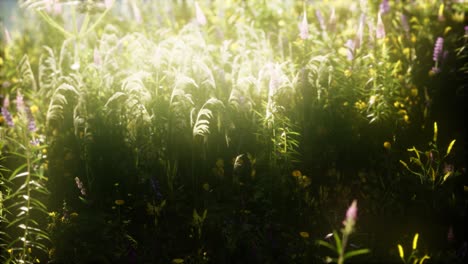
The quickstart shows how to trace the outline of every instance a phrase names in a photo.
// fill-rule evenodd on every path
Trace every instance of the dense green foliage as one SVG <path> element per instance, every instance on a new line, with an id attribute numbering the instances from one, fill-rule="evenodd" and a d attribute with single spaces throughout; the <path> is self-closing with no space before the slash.
<path id="1" fill-rule="evenodd" d="M 468 10 L 465 1 L 438 0 L 400 1 L 279 1 L 202 0 L 156 1 L 132 0 L 45 1 L 19 1 L 16 30 L 5 28 L 0 47 L 0 91 L 2 110 L 0 117 L 0 259 L 7 263 L 206 263 L 299 263 L 365 261 L 460 263 L 467 260 L 467 200 L 465 112 L 468 32 L 465 15 Z M 412 254 L 405 257 L 402 244 L 413 239 Z"/>

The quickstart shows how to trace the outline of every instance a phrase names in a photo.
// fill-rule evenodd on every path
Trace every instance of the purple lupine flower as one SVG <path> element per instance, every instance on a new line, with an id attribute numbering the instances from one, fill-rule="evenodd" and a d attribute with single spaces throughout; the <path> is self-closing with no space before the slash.
<path id="1" fill-rule="evenodd" d="M 316 10 L 315 14 L 316 14 L 317 19 L 320 25 L 320 27 L 324 32 L 326 29 L 325 23 L 322 13 L 319 11 L 321 10 Z"/>
<path id="2" fill-rule="evenodd" d="M 308 24 L 306 11 L 304 10 L 303 18 L 300 24 L 299 25 L 299 35 L 301 39 L 305 40 L 309 37 Z"/>
<path id="3" fill-rule="evenodd" d="M 104 0 L 104 2 L 106 9 L 108 9 L 112 7 L 113 1 L 114 0 Z"/>
<path id="4" fill-rule="evenodd" d="M 355 43 L 355 49 L 359 49 L 361 47 L 363 40 L 364 25 L 365 19 L 365 14 L 361 14 L 360 19 L 359 25 L 358 28 L 356 35 L 356 39 L 354 45 Z"/>
<path id="5" fill-rule="evenodd" d="M 5 42 L 6 46 L 7 46 L 12 43 L 12 39 L 10 33 L 6 27 L 4 29 Z"/>
<path id="6" fill-rule="evenodd" d="M 433 55 L 433 59 L 435 62 L 439 62 L 441 58 L 443 50 L 443 46 L 444 40 L 442 37 L 438 37 L 435 43 Z"/>
<path id="7" fill-rule="evenodd" d="M 381 17 L 381 13 L 379 11 L 378 16 L 378 18 L 376 28 L 376 37 L 377 39 L 381 39 L 385 38 L 386 34 L 384 25 Z"/>
<path id="8" fill-rule="evenodd" d="M 387 0 L 383 0 L 379 6 L 379 11 L 381 14 L 385 14 L 389 12 L 390 12 L 390 8 L 389 1 Z"/>
<path id="9" fill-rule="evenodd" d="M 6 123 L 9 127 L 13 127 L 14 125 L 14 124 L 11 114 L 5 106 L 1 108 L 1 110 L 2 114 L 5 119 Z"/>
<path id="10" fill-rule="evenodd" d="M 355 41 L 348 39 L 346 43 L 345 42 L 345 46 L 347 49 L 347 58 L 350 62 L 351 61 L 354 59 L 355 44 Z"/>
<path id="11" fill-rule="evenodd" d="M 407 17 L 405 16 L 407 15 L 402 14 L 401 15 L 400 20 L 401 18 L 401 23 L 403 30 L 407 33 L 408 33 L 410 29 Z"/>
<path id="12" fill-rule="evenodd" d="M 336 27 L 336 18 L 335 9 L 333 6 L 331 12 L 329 19 L 329 27 L 331 31 L 334 31 Z"/>
<path id="13" fill-rule="evenodd" d="M 196 20 L 198 24 L 202 26 L 206 25 L 207 21 L 207 20 L 203 12 L 198 3 L 199 2 L 195 2 Z"/>
<path id="14" fill-rule="evenodd" d="M 81 180 L 77 177 L 75 177 L 75 182 L 77 186 L 77 187 L 80 191 L 83 196 L 86 196 L 86 189 L 85 189 L 83 184 Z"/>
<path id="15" fill-rule="evenodd" d="M 21 94 L 19 90 L 17 93 L 16 99 L 16 103 L 17 111 L 20 112 L 25 113 L 26 111 L 25 103 L 24 102 L 24 98 L 22 94 Z"/>
<path id="16" fill-rule="evenodd" d="M 346 220 L 344 221 L 356 221 L 357 217 L 357 210 L 358 212 L 357 204 L 357 200 L 353 200 L 353 201 L 351 205 L 347 210 L 346 215 Z"/>
<path id="17" fill-rule="evenodd" d="M 38 130 L 37 129 L 36 123 L 34 119 L 33 115 L 30 109 L 28 108 L 27 107 L 26 112 L 28 123 L 28 129 L 30 132 L 34 132 Z"/>

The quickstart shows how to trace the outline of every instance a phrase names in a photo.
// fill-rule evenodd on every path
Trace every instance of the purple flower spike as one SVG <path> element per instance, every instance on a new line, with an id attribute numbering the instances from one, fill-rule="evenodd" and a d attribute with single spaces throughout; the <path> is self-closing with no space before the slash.
<path id="1" fill-rule="evenodd" d="M 353 200 L 352 204 L 351 205 L 348 209 L 346 213 L 346 220 L 347 222 L 352 221 L 356 221 L 357 217 L 357 210 L 358 212 L 357 204 L 357 200 Z"/>
<path id="2" fill-rule="evenodd" d="M 196 20 L 198 24 L 202 26 L 206 25 L 207 21 L 207 20 L 203 12 L 198 3 L 199 2 L 195 2 L 196 16 Z"/>
<path id="3" fill-rule="evenodd" d="M 443 47 L 444 39 L 442 37 L 438 37 L 435 44 L 434 49 L 433 55 L 433 59 L 435 62 L 439 62 L 443 54 Z"/>
<path id="4" fill-rule="evenodd" d="M 350 62 L 351 61 L 354 59 L 355 43 L 353 40 L 350 39 L 349 38 L 345 44 L 346 49 L 347 47 L 347 58 Z"/>
<path id="5" fill-rule="evenodd" d="M 308 26 L 307 15 L 306 11 L 304 11 L 303 19 L 299 25 L 299 35 L 301 39 L 306 40 L 309 36 Z"/>
<path id="6" fill-rule="evenodd" d="M 26 111 L 25 103 L 24 102 L 24 98 L 22 94 L 18 91 L 17 93 L 16 100 L 17 111 L 20 112 L 25 113 Z"/>
<path id="7" fill-rule="evenodd" d="M 401 16 L 401 23 L 402 27 L 405 32 L 409 32 L 410 29 L 407 17 L 403 14 Z"/>
<path id="8" fill-rule="evenodd" d="M 381 13 L 379 11 L 378 18 L 378 19 L 376 27 L 376 38 L 379 39 L 385 38 L 386 34 L 384 25 L 381 17 Z"/>
<path id="9" fill-rule="evenodd" d="M 387 0 L 383 0 L 379 6 L 379 11 L 381 14 L 385 14 L 389 12 L 390 12 L 390 8 L 389 1 Z"/>
<path id="10" fill-rule="evenodd" d="M 2 107 L 1 110 L 2 114 L 5 119 L 6 123 L 9 127 L 13 127 L 14 125 L 14 124 L 11 114 L 7 109 L 6 107 Z"/>
<path id="11" fill-rule="evenodd" d="M 316 10 L 316 13 L 317 19 L 319 23 L 322 30 L 325 31 L 326 29 L 325 22 L 323 16 L 320 11 L 321 10 Z"/>
<path id="12" fill-rule="evenodd" d="M 28 129 L 30 132 L 34 132 L 37 131 L 37 127 L 33 116 L 31 111 L 29 110 L 31 109 L 27 109 L 27 113 L 26 111 L 28 122 Z"/>

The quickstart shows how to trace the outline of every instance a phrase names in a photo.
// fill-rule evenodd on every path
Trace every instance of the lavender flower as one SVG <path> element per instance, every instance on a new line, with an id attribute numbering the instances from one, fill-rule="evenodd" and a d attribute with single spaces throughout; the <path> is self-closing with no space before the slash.
<path id="1" fill-rule="evenodd" d="M 14 125 L 14 124 L 11 114 L 5 106 L 1 108 L 1 110 L 2 114 L 5 119 L 6 123 L 9 127 L 13 127 Z"/>
<path id="2" fill-rule="evenodd" d="M 329 19 L 329 27 L 331 31 L 334 31 L 336 27 L 336 18 L 335 9 L 333 6 L 331 12 Z"/>
<path id="3" fill-rule="evenodd" d="M 376 37 L 377 39 L 381 39 L 385 38 L 386 34 L 384 25 L 381 17 L 381 13 L 379 11 L 378 16 L 378 18 L 376 28 Z"/>
<path id="4" fill-rule="evenodd" d="M 379 6 L 379 11 L 381 14 L 385 14 L 389 12 L 390 12 L 390 8 L 389 1 L 387 0 L 383 0 Z"/>
<path id="5" fill-rule="evenodd" d="M 403 30 L 407 33 L 408 33 L 410 29 L 407 17 L 405 16 L 407 15 L 402 14 L 400 18 L 401 18 L 401 23 Z"/>
<path id="6" fill-rule="evenodd" d="M 440 61 L 443 50 L 443 46 L 444 40 L 442 37 L 438 37 L 435 43 L 433 55 L 433 59 L 435 62 L 439 62 Z"/>
<path id="7" fill-rule="evenodd" d="M 359 49 L 361 47 L 363 40 L 364 25 L 365 19 L 365 14 L 361 14 L 360 19 L 359 25 L 358 28 L 356 35 L 356 39 L 354 45 L 355 43 L 355 49 Z"/>
<path id="8" fill-rule="evenodd" d="M 10 33 L 6 27 L 4 28 L 5 42 L 6 46 L 7 46 L 12 43 L 12 39 Z"/>
<path id="9" fill-rule="evenodd" d="M 104 2 L 106 9 L 108 9 L 112 7 L 113 1 L 114 0 L 104 0 Z"/>
<path id="10" fill-rule="evenodd" d="M 198 24 L 202 26 L 206 25 L 207 21 L 207 20 L 203 12 L 198 3 L 199 2 L 195 2 L 196 16 L 196 20 Z"/>
<path id="11" fill-rule="evenodd" d="M 305 40 L 309 37 L 308 24 L 306 11 L 304 9 L 304 13 L 303 18 L 300 24 L 299 25 L 299 35 L 301 39 Z"/>
<path id="12" fill-rule="evenodd" d="M 326 28 L 323 16 L 320 11 L 321 10 L 316 10 L 316 13 L 317 19 L 319 23 L 322 30 L 325 31 L 326 29 Z"/>
<path id="13" fill-rule="evenodd" d="M 80 191 L 83 196 L 86 196 L 86 189 L 85 189 L 83 184 L 81 180 L 77 177 L 75 177 L 75 182 L 77 186 L 77 187 Z"/>
<path id="14" fill-rule="evenodd" d="M 25 108 L 24 98 L 22 94 L 18 91 L 17 93 L 16 100 L 17 111 L 23 113 L 27 112 L 26 111 L 26 106 Z"/>
<path id="15" fill-rule="evenodd" d="M 352 61 L 354 58 L 355 45 L 355 41 L 348 39 L 346 43 L 345 42 L 345 46 L 347 49 L 347 59 L 350 61 Z"/>
<path id="16" fill-rule="evenodd" d="M 26 112 L 28 123 L 28 129 L 30 132 L 34 132 L 37 131 L 37 127 L 32 113 L 30 109 L 28 107 L 26 111 Z"/>
<path id="17" fill-rule="evenodd" d="M 357 210 L 358 212 L 357 204 L 357 200 L 353 200 L 353 201 L 351 205 L 348 209 L 346 213 L 346 217 L 345 221 L 348 222 L 352 221 L 356 221 L 357 217 Z"/>

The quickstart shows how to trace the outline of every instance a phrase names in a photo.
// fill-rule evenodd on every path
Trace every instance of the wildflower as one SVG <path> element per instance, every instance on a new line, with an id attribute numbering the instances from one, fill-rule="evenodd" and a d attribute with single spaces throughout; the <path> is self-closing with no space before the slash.
<path id="1" fill-rule="evenodd" d="M 184 262 L 184 260 L 179 258 L 175 258 L 177 259 L 173 259 L 172 262 L 172 263 L 177 264 L 185 263 Z"/>
<path id="2" fill-rule="evenodd" d="M 70 215 L 70 217 L 74 218 L 78 216 L 78 213 L 74 212 L 73 211 Z"/>
<path id="3" fill-rule="evenodd" d="M 2 107 L 1 110 L 3 116 L 6 122 L 6 123 L 9 127 L 13 127 L 14 125 L 13 119 L 11 114 L 6 107 Z"/>
<path id="4" fill-rule="evenodd" d="M 308 27 L 307 14 L 305 10 L 304 11 L 303 18 L 300 24 L 299 25 L 299 35 L 302 40 L 304 40 L 308 39 L 309 35 Z"/>
<path id="5" fill-rule="evenodd" d="M 26 110 L 25 104 L 24 102 L 24 98 L 22 94 L 21 94 L 19 90 L 17 93 L 16 100 L 17 111 L 20 112 L 24 113 Z"/>
<path id="6" fill-rule="evenodd" d="M 379 12 L 383 14 L 385 14 L 389 12 L 390 12 L 390 8 L 389 1 L 387 0 L 383 0 L 379 6 Z"/>
<path id="7" fill-rule="evenodd" d="M 210 185 L 208 183 L 204 183 L 202 186 L 205 191 L 209 191 L 210 189 Z"/>
<path id="8" fill-rule="evenodd" d="M 303 176 L 302 175 L 301 171 L 297 170 L 295 170 L 292 172 L 292 176 L 296 178 Z"/>
<path id="9" fill-rule="evenodd" d="M 345 42 L 345 46 L 347 49 L 347 58 L 350 62 L 351 61 L 354 59 L 355 45 L 355 41 L 348 39 L 346 43 Z"/>
<path id="10" fill-rule="evenodd" d="M 53 212 L 50 212 L 48 213 L 49 217 L 54 218 L 58 215 L 57 214 L 54 210 Z"/>
<path id="11" fill-rule="evenodd" d="M 32 105 L 29 109 L 30 109 L 31 114 L 33 114 L 37 113 L 39 109 L 36 105 Z"/>
<path id="12" fill-rule="evenodd" d="M 442 37 L 438 37 L 435 43 L 433 54 L 433 59 L 435 62 L 439 62 L 442 56 L 443 51 L 443 47 L 444 39 Z"/>
<path id="13" fill-rule="evenodd" d="M 401 18 L 401 23 L 403 30 L 407 33 L 409 32 L 410 28 L 409 26 L 407 17 L 403 14 L 401 14 L 400 20 Z"/>
<path id="14" fill-rule="evenodd" d="M 299 233 L 301 237 L 305 238 L 309 238 L 310 236 L 308 232 L 303 231 Z"/>
<path id="15" fill-rule="evenodd" d="M 387 141 L 385 141 L 383 145 L 385 149 L 390 150 L 391 148 L 391 143 Z"/>
<path id="16" fill-rule="evenodd" d="M 349 234 L 353 232 L 355 223 L 357 218 L 357 210 L 358 212 L 357 204 L 357 200 L 353 200 L 353 201 L 349 208 L 347 209 L 346 216 L 345 220 L 343 222 L 344 228 L 343 232 Z"/>
<path id="17" fill-rule="evenodd" d="M 110 9 L 111 8 L 113 4 L 113 0 L 104 0 L 104 2 L 106 9 Z"/>
<path id="18" fill-rule="evenodd" d="M 46 0 L 46 10 L 49 14 L 56 15 L 60 15 L 62 12 L 62 8 L 60 2 L 59 4 L 57 0 Z"/>
<path id="19" fill-rule="evenodd" d="M 316 13 L 317 19 L 322 30 L 325 31 L 326 29 L 324 20 L 323 16 L 320 11 L 321 10 L 316 10 Z"/>
<path id="20" fill-rule="evenodd" d="M 6 27 L 4 29 L 5 41 L 5 45 L 7 46 L 12 43 L 12 39 L 10 33 Z"/>
<path id="21" fill-rule="evenodd" d="M 331 32 L 332 30 L 333 32 L 336 26 L 336 20 L 335 9 L 333 6 L 331 12 L 329 19 L 329 24 Z"/>
<path id="22" fill-rule="evenodd" d="M 196 20 L 198 24 L 202 26 L 206 25 L 207 21 L 207 20 L 203 12 L 198 3 L 199 2 L 195 2 L 196 16 Z"/>
<path id="23" fill-rule="evenodd" d="M 119 200 L 115 200 L 115 204 L 119 206 L 123 205 L 124 203 L 125 205 L 125 201 L 120 199 Z"/>
<path id="24" fill-rule="evenodd" d="M 376 37 L 377 39 L 381 39 L 385 38 L 386 34 L 384 25 L 381 17 L 381 13 L 379 11 L 378 16 L 378 18 L 376 28 Z"/>
<path id="25" fill-rule="evenodd" d="M 37 131 L 37 127 L 33 116 L 31 111 L 28 109 L 26 112 L 28 124 L 28 129 L 30 132 L 34 132 Z"/>
<path id="26" fill-rule="evenodd" d="M 444 4 L 442 4 L 444 3 L 440 4 L 438 12 L 438 21 L 443 22 L 441 21 L 445 21 L 445 18 L 443 12 L 444 14 Z"/>
<path id="27" fill-rule="evenodd" d="M 75 181 L 78 188 L 83 196 L 86 196 L 86 189 L 85 189 L 83 184 L 81 180 L 77 177 L 75 177 Z"/>
<path id="28" fill-rule="evenodd" d="M 359 49 L 361 47 L 363 40 L 364 23 L 365 21 L 365 14 L 361 14 L 358 29 L 356 35 L 355 45 L 355 49 Z"/>

